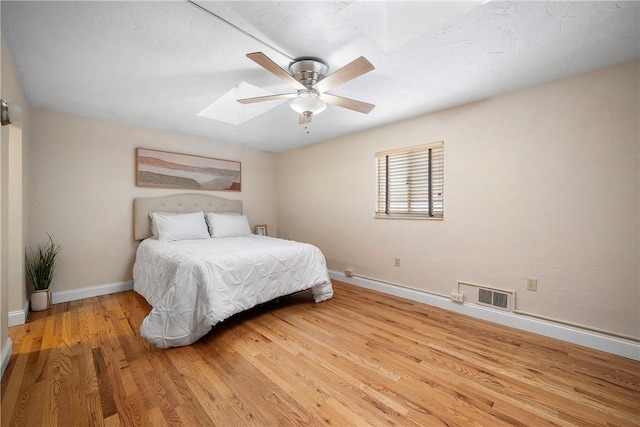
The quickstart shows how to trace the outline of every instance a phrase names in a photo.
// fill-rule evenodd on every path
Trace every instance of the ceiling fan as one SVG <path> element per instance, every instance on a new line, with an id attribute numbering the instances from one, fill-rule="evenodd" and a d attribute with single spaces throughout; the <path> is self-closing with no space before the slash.
<path id="1" fill-rule="evenodd" d="M 328 91 L 339 85 L 354 79 L 376 68 L 367 59 L 362 56 L 327 76 L 328 66 L 325 62 L 317 58 L 309 57 L 298 58 L 290 63 L 288 72 L 261 52 L 256 52 L 245 55 L 250 59 L 278 77 L 297 90 L 297 92 L 240 99 L 236 100 L 243 104 L 247 104 L 282 99 L 291 99 L 290 104 L 291 108 L 300 114 L 298 124 L 310 124 L 313 116 L 322 112 L 330 104 L 362 113 L 367 114 L 373 109 L 375 105 L 352 99 L 326 93 Z"/>

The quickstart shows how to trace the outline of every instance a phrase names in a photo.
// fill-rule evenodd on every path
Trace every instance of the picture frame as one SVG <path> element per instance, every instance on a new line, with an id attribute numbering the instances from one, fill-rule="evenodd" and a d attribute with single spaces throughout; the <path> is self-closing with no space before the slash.
<path id="1" fill-rule="evenodd" d="M 201 156 L 142 148 L 136 148 L 136 185 L 142 187 L 174 188 L 219 191 L 241 191 L 241 162 Z"/>
<path id="2" fill-rule="evenodd" d="M 257 225 L 256 224 L 254 233 L 255 235 L 264 236 L 268 236 L 267 227 L 266 223 L 262 225 Z"/>

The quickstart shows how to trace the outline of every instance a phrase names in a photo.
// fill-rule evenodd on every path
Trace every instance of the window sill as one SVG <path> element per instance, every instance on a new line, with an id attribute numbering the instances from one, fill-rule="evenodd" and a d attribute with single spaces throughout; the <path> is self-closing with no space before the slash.
<path id="1" fill-rule="evenodd" d="M 375 220 L 376 219 L 391 219 L 410 220 L 414 220 L 441 221 L 445 218 L 442 217 L 437 217 L 417 216 L 413 216 L 391 215 L 374 215 Z"/>

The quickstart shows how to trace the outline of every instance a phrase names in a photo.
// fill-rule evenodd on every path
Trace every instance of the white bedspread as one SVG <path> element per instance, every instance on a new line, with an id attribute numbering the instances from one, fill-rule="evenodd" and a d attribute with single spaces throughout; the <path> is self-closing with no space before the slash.
<path id="1" fill-rule="evenodd" d="M 309 244 L 261 236 L 241 237 L 161 242 L 156 239 L 146 239 L 139 244 L 133 270 L 134 290 L 143 296 L 153 308 L 141 325 L 141 335 L 160 348 L 189 345 L 208 333 L 212 326 L 235 314 L 275 298 L 311 288 L 316 302 L 327 300 L 334 296 L 323 253 L 316 247 Z"/>

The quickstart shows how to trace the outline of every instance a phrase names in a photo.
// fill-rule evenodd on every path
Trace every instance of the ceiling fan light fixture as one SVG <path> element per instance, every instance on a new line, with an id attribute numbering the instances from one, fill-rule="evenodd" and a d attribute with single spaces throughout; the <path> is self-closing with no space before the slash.
<path id="1" fill-rule="evenodd" d="M 325 110 L 329 104 L 367 114 L 373 109 L 375 105 L 327 93 L 330 90 L 339 85 L 348 82 L 376 68 L 365 58 L 361 56 L 327 76 L 328 66 L 321 59 L 310 57 L 301 57 L 290 63 L 288 72 L 281 67 L 262 52 L 247 53 L 248 58 L 282 80 L 290 86 L 296 89 L 297 93 L 286 93 L 268 96 L 237 99 L 241 104 L 248 104 L 279 99 L 290 99 L 290 107 L 299 114 L 298 124 L 302 125 L 310 123 L 313 116 L 319 114 Z"/>
<path id="2" fill-rule="evenodd" d="M 318 94 L 311 91 L 307 92 L 302 92 L 295 98 L 290 101 L 290 105 L 293 110 L 302 115 L 306 116 L 319 114 L 327 108 L 327 104 L 323 100 L 319 98 Z"/>

